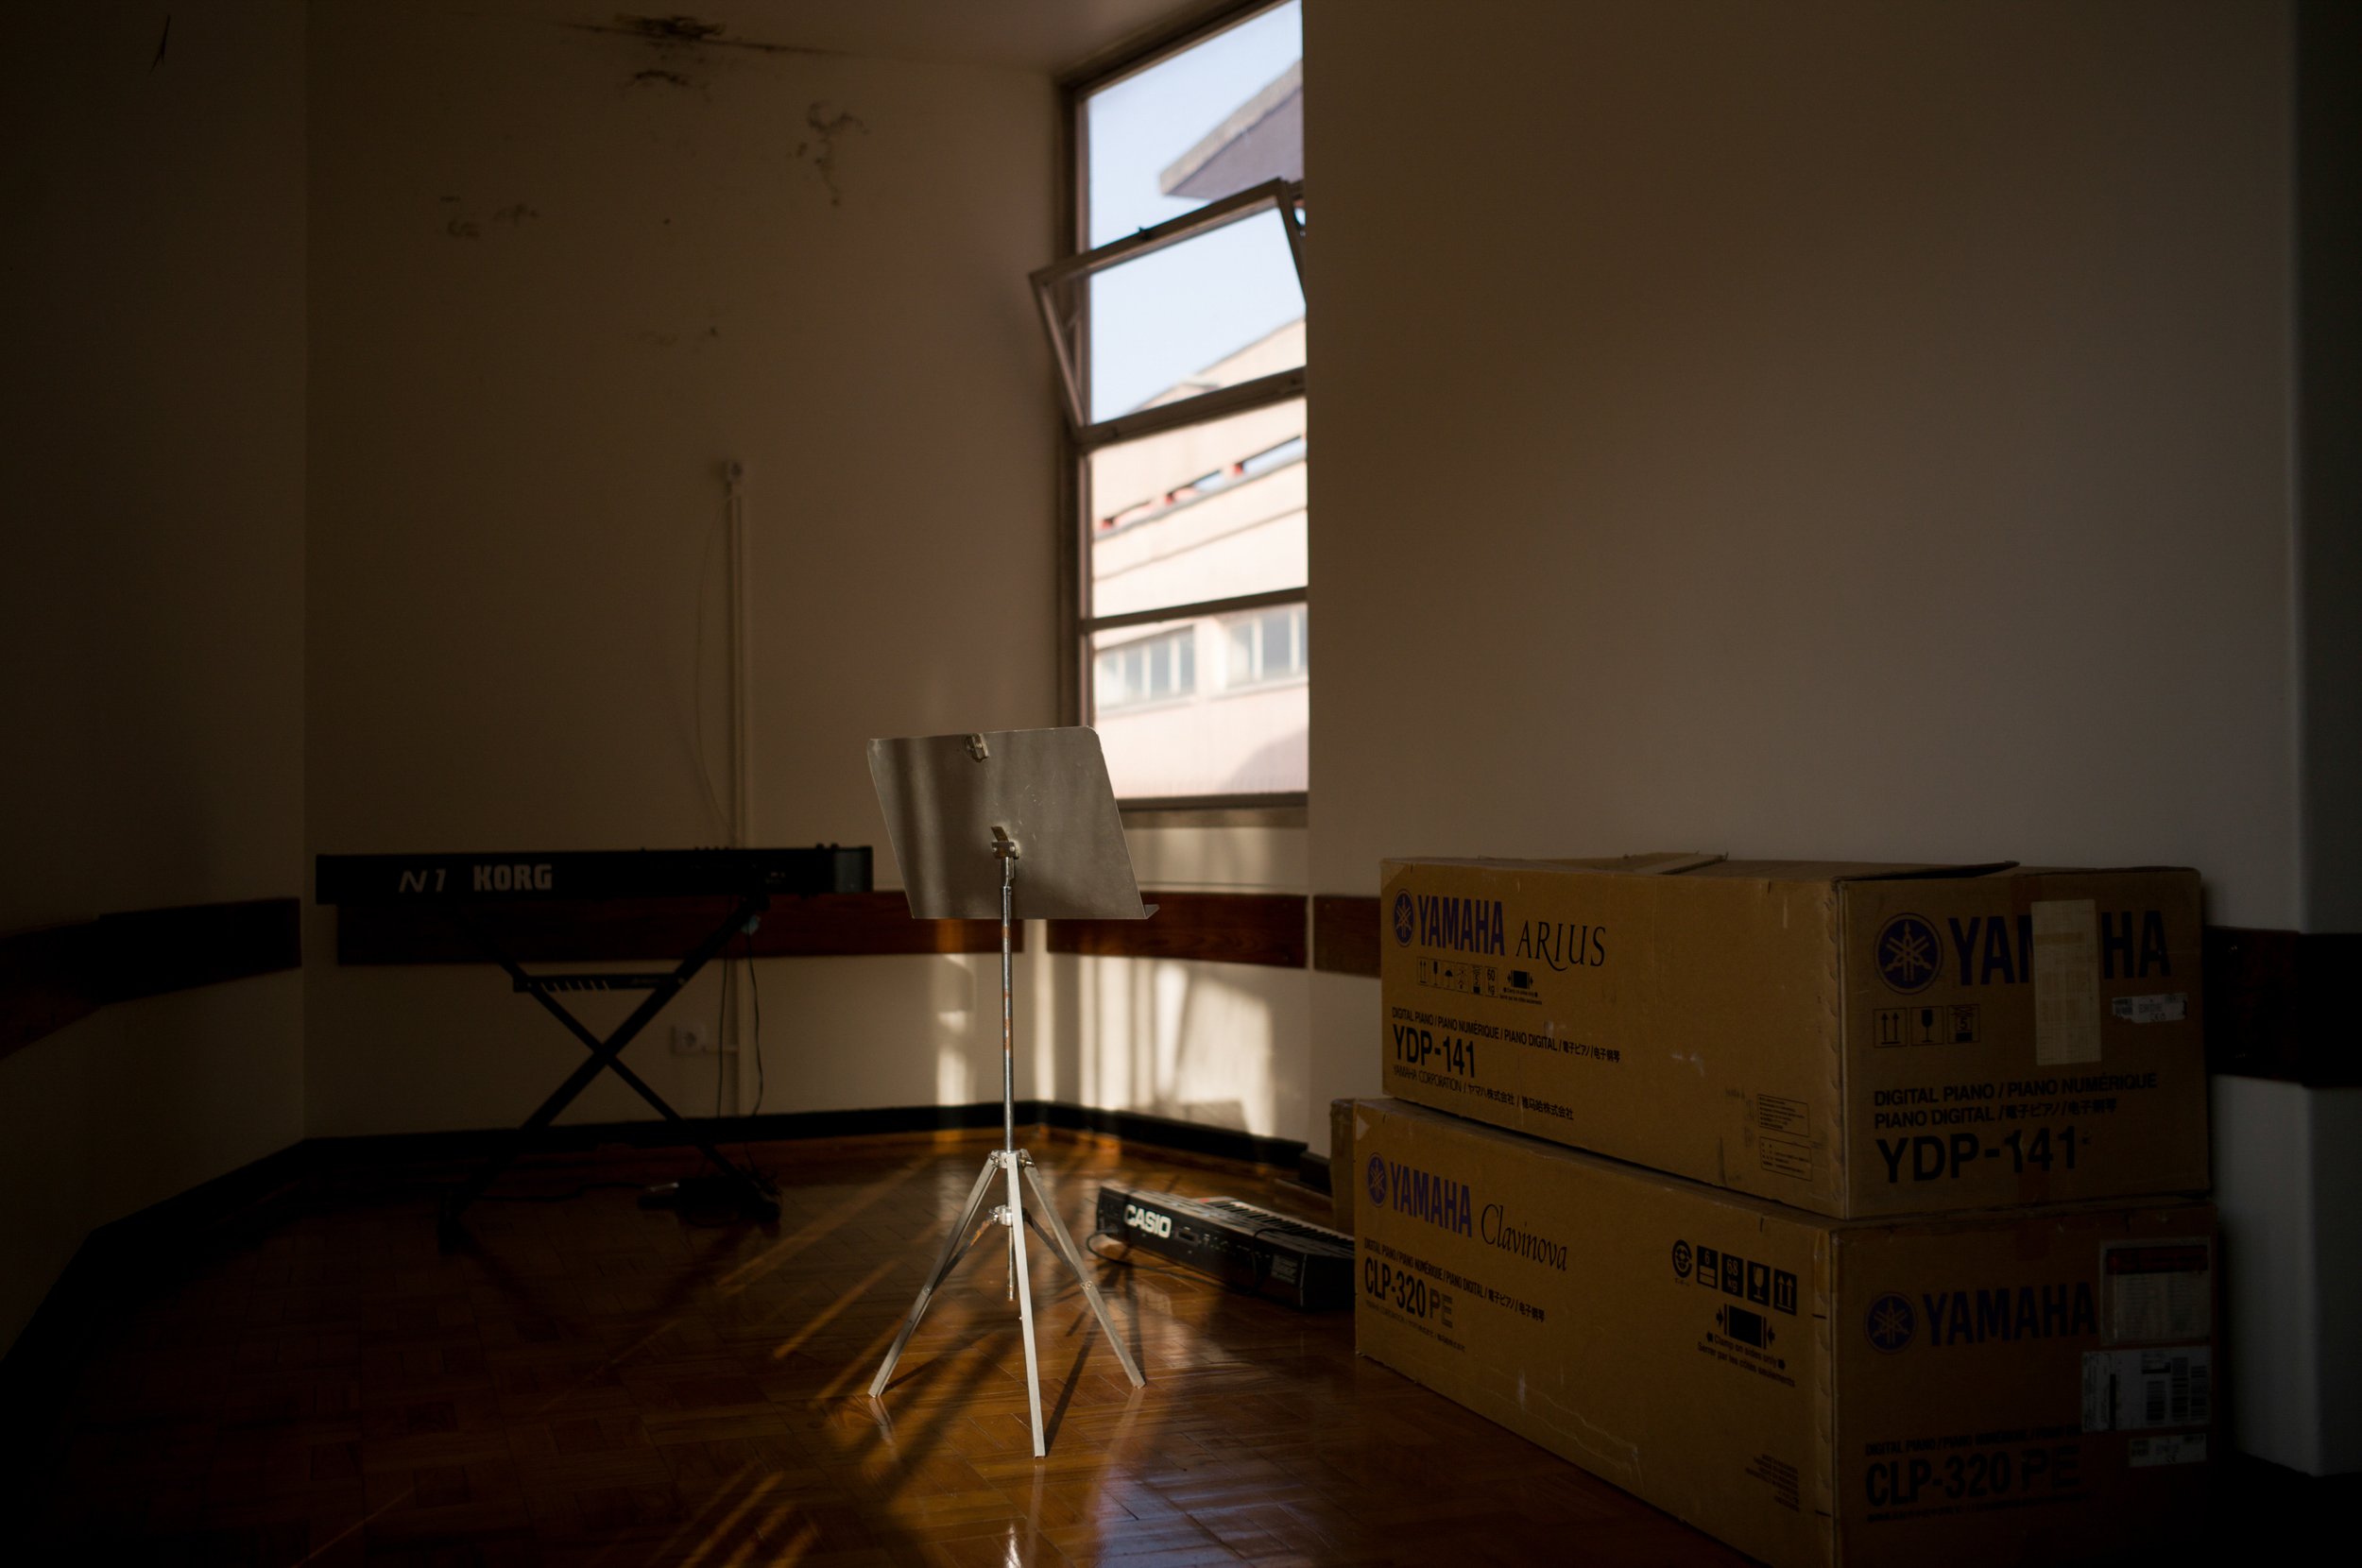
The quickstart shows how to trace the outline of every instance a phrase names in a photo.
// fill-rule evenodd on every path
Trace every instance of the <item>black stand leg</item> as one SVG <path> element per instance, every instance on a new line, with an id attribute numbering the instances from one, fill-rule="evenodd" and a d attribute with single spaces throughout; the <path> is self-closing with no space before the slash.
<path id="1" fill-rule="evenodd" d="M 675 967 L 608 1037 L 597 1036 L 554 998 L 546 985 L 525 973 L 516 962 L 478 937 L 479 945 L 510 977 L 517 989 L 528 993 L 588 1048 L 590 1053 L 477 1172 L 445 1198 L 440 1207 L 438 1236 L 447 1250 L 458 1240 L 458 1218 L 602 1071 L 612 1071 L 705 1154 L 740 1193 L 745 1209 L 753 1217 L 771 1219 L 779 1214 L 776 1197 L 758 1176 L 732 1161 L 620 1060 L 620 1053 L 711 960 L 768 905 L 767 896 L 751 895 L 728 919 Z"/>

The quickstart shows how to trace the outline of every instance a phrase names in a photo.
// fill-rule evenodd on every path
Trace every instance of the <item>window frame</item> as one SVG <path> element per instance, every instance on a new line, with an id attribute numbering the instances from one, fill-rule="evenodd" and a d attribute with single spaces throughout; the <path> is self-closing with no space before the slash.
<path id="1" fill-rule="evenodd" d="M 1236 614 L 1282 605 L 1307 606 L 1308 670 L 1294 678 L 1309 685 L 1309 583 L 1296 587 L 1104 616 L 1093 614 L 1088 565 L 1092 541 L 1089 477 L 1091 456 L 1106 447 L 1300 399 L 1309 401 L 1306 366 L 1092 423 L 1089 415 L 1087 290 L 1081 290 L 1070 328 L 1061 320 L 1055 297 L 1060 286 L 1272 210 L 1283 228 L 1300 282 L 1305 279 L 1305 181 L 1275 179 L 1092 249 L 1082 246 L 1088 233 L 1089 97 L 1288 1 L 1252 0 L 1206 16 L 1112 61 L 1095 61 L 1062 80 L 1064 179 L 1059 260 L 1030 275 L 1036 303 L 1053 351 L 1061 419 L 1058 571 L 1059 699 L 1062 723 L 1083 724 L 1092 716 L 1093 637 L 1137 625 Z M 1301 791 L 1119 799 L 1125 821 L 1133 825 L 1305 826 L 1309 789 Z"/>

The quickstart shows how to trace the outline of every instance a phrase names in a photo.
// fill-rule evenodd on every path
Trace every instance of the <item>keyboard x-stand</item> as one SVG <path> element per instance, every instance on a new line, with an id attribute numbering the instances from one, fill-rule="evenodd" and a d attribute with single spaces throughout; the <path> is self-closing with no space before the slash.
<path id="1" fill-rule="evenodd" d="M 816 848 L 608 851 L 535 854 L 319 856 L 317 895 L 322 905 L 397 905 L 432 909 L 446 918 L 475 950 L 507 973 L 514 991 L 529 995 L 584 1045 L 590 1053 L 478 1170 L 442 1201 L 437 1236 L 447 1247 L 458 1240 L 458 1218 L 603 1070 L 612 1072 L 708 1157 L 751 1218 L 777 1218 L 777 1196 L 762 1176 L 733 1161 L 620 1059 L 623 1049 L 736 937 L 752 935 L 773 896 L 869 890 L 871 850 L 830 845 Z M 497 905 L 553 900 L 710 898 L 733 897 L 731 912 L 669 970 L 529 974 L 500 942 L 481 913 Z M 557 998 L 566 993 L 646 991 L 645 998 L 605 1037 L 589 1028 Z"/>

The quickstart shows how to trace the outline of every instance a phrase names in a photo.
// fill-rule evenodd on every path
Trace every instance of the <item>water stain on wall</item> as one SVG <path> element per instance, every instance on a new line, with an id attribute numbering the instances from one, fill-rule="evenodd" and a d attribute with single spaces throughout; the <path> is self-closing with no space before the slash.
<path id="1" fill-rule="evenodd" d="M 831 111 L 835 106 L 815 101 L 808 109 L 806 122 L 817 139 L 817 151 L 811 153 L 812 162 L 828 191 L 831 207 L 842 205 L 843 193 L 837 179 L 837 145 L 839 138 L 848 130 L 867 132 L 868 128 L 860 118 L 846 111 Z M 797 157 L 805 156 L 812 146 L 810 143 L 798 144 Z"/>
<path id="2" fill-rule="evenodd" d="M 560 23 L 571 29 L 629 37 L 668 51 L 726 47 L 775 54 L 830 55 L 840 51 L 789 45 L 727 36 L 727 25 L 683 14 L 661 16 L 618 14 L 611 23 Z"/>
<path id="3" fill-rule="evenodd" d="M 454 239 L 481 240 L 485 232 L 485 222 L 512 228 L 540 217 L 539 212 L 522 200 L 498 208 L 488 220 L 482 221 L 463 211 L 449 215 L 444 227 L 445 235 Z M 463 206 L 460 196 L 447 195 L 438 198 L 438 204 L 448 209 Z"/>

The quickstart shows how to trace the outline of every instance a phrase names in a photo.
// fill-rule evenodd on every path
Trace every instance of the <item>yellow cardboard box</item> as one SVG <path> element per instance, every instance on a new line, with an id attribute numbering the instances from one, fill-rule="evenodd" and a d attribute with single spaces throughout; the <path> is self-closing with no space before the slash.
<path id="1" fill-rule="evenodd" d="M 1777 1565 L 2051 1562 L 2168 1553 L 2201 1523 L 2214 1405 L 2215 1220 L 2210 1205 L 2182 1200 L 1875 1220 L 1832 1220 L 1385 1099 L 1357 1107 L 1358 1349 L 1754 1556 Z"/>
<path id="2" fill-rule="evenodd" d="M 1384 863 L 1381 1047 L 1388 1092 L 1463 1116 L 1842 1218 L 2205 1189 L 2209 1186 L 2201 1016 L 2199 883 L 2190 870 L 2045 870 L 1737 861 L 1664 855 L 1625 861 L 1389 861 Z"/>

